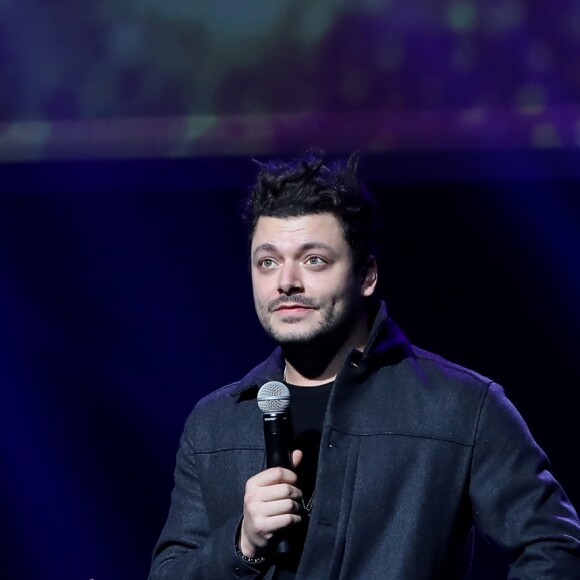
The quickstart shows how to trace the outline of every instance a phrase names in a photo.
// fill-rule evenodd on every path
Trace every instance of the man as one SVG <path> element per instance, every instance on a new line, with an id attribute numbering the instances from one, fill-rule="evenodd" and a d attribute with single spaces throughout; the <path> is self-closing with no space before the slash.
<path id="1" fill-rule="evenodd" d="M 202 398 L 187 421 L 178 454 L 170 513 L 154 553 L 150 580 L 170 579 L 263 578 L 424 580 L 468 577 L 474 527 L 510 555 L 510 579 L 580 579 L 580 526 L 576 513 L 550 472 L 547 459 L 498 385 L 477 374 L 410 345 L 374 295 L 379 270 L 372 245 L 376 210 L 373 199 L 356 177 L 356 158 L 329 166 L 314 155 L 290 162 L 262 165 L 247 207 L 252 281 L 256 312 L 265 331 L 280 345 L 270 357 L 239 381 Z M 266 468 L 261 412 L 256 403 L 258 387 L 271 380 L 287 382 L 291 393 L 291 418 L 294 435 L 293 469 Z M 282 537 L 290 540 L 290 555 L 278 555 L 276 547 Z"/>

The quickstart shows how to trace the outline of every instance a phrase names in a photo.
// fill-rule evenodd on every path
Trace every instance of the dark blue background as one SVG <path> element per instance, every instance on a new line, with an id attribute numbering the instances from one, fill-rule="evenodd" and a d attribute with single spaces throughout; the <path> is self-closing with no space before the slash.
<path id="1" fill-rule="evenodd" d="M 239 203 L 256 170 L 248 158 L 229 158 L 102 161 L 4 164 L 0 178 L 0 497 L 2 553 L 0 576 L 9 580 L 56 579 L 135 580 L 146 577 L 151 551 L 167 513 L 177 441 L 187 414 L 202 394 L 238 378 L 273 348 L 255 320 L 246 261 L 246 242 L 239 218 Z M 578 358 L 580 323 L 580 198 L 577 194 L 578 154 L 572 150 L 397 154 L 363 157 L 361 173 L 384 207 L 380 293 L 413 342 L 494 378 L 504 387 L 553 461 L 554 471 L 577 506 L 580 502 Z M 505 578 L 501 556 L 481 545 L 477 578 Z"/>

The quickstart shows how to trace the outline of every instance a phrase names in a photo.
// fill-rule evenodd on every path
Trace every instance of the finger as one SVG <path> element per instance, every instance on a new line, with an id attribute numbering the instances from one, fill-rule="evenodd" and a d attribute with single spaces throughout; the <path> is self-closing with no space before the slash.
<path id="1" fill-rule="evenodd" d="M 275 532 L 290 526 L 298 524 L 302 521 L 302 516 L 295 514 L 285 514 L 281 515 L 275 516 L 268 518 L 268 522 L 271 528 L 272 532 Z"/>
<path id="2" fill-rule="evenodd" d="M 291 470 L 279 467 L 273 467 L 265 470 L 255 475 L 247 481 L 248 483 L 260 487 L 269 486 L 280 483 L 286 483 L 292 485 L 297 482 L 297 475 Z"/>
<path id="3" fill-rule="evenodd" d="M 247 493 L 246 496 L 251 496 L 263 502 L 270 502 L 285 499 L 290 499 L 298 501 L 302 498 L 302 493 L 299 488 L 286 484 L 276 484 L 276 485 L 258 488 L 256 488 L 255 493 Z"/>
<path id="4" fill-rule="evenodd" d="M 302 491 L 296 487 L 293 486 L 286 483 L 280 483 L 275 485 L 271 485 L 264 487 L 248 487 L 244 498 L 246 503 L 261 502 L 266 502 L 277 501 L 283 499 L 291 499 L 298 502 L 302 497 Z"/>
<path id="5" fill-rule="evenodd" d="M 295 525 L 300 523 L 302 519 L 300 515 L 292 513 L 283 513 L 285 514 L 276 515 L 269 517 L 258 517 L 253 520 L 253 535 L 258 536 L 258 543 L 262 545 L 264 540 L 269 541 L 274 534 L 279 531 L 290 526 Z"/>
<path id="6" fill-rule="evenodd" d="M 291 457 L 291 463 L 293 467 L 293 469 L 296 469 L 300 463 L 303 457 L 303 452 L 297 449 L 292 452 Z"/>
<path id="7" fill-rule="evenodd" d="M 300 502 L 288 498 L 264 503 L 259 506 L 259 513 L 258 517 L 270 518 L 286 514 L 300 514 L 302 507 Z"/>

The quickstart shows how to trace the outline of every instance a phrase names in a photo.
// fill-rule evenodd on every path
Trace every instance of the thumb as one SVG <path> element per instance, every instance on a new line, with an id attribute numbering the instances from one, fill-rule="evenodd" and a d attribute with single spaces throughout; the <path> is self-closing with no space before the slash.
<path id="1" fill-rule="evenodd" d="M 291 462 L 293 469 L 296 469 L 300 463 L 303 457 L 303 452 L 297 449 L 292 452 L 291 457 Z"/>

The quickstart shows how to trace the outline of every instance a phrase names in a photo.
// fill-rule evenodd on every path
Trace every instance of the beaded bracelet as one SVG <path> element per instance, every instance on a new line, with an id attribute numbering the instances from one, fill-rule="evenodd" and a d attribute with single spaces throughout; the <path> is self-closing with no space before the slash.
<path id="1" fill-rule="evenodd" d="M 242 560 L 247 563 L 252 564 L 260 564 L 266 561 L 266 558 L 262 556 L 256 557 L 248 557 L 243 554 L 236 544 L 235 547 L 235 551 L 237 556 Z"/>

